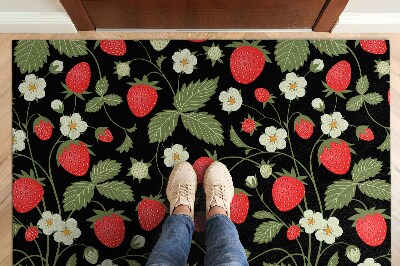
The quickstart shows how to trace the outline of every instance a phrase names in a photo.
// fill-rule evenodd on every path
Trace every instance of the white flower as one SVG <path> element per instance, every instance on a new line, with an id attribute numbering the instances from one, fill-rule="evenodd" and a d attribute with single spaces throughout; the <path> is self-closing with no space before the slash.
<path id="1" fill-rule="evenodd" d="M 286 146 L 286 142 L 285 140 L 287 136 L 287 131 L 281 128 L 279 129 L 273 126 L 270 126 L 265 129 L 265 133 L 264 133 L 259 137 L 259 141 L 261 145 L 265 146 L 266 150 L 270 152 L 275 152 L 277 148 L 278 149 L 284 149 Z"/>
<path id="2" fill-rule="evenodd" d="M 27 101 L 32 101 L 36 99 L 40 99 L 44 97 L 45 93 L 44 89 L 46 86 L 46 81 L 42 78 L 37 78 L 34 74 L 30 74 L 25 76 L 25 81 L 19 85 L 18 90 L 24 95 L 24 99 Z"/>
<path id="3" fill-rule="evenodd" d="M 50 211 L 46 211 L 42 213 L 42 218 L 38 221 L 37 226 L 42 230 L 45 235 L 50 235 L 54 232 L 61 230 L 62 226 L 62 220 L 60 215 L 58 214 L 52 214 Z"/>
<path id="4" fill-rule="evenodd" d="M 367 258 L 363 263 L 359 263 L 358 266 L 381 266 L 381 264 L 376 262 L 375 261 L 373 258 Z"/>
<path id="5" fill-rule="evenodd" d="M 57 99 L 55 101 L 54 99 L 51 103 L 51 108 L 55 111 L 61 113 L 62 113 L 64 108 L 63 103 L 61 100 Z"/>
<path id="6" fill-rule="evenodd" d="M 98 266 L 118 266 L 118 265 L 113 263 L 112 260 L 108 259 L 104 260 L 101 264 L 98 264 Z"/>
<path id="7" fill-rule="evenodd" d="M 142 248 L 144 246 L 145 242 L 145 238 L 143 236 L 139 235 L 135 235 L 132 240 L 130 244 L 131 248 L 136 249 Z"/>
<path id="8" fill-rule="evenodd" d="M 311 62 L 310 67 L 310 71 L 314 73 L 316 73 L 322 71 L 324 67 L 324 63 L 323 60 L 319 59 L 315 59 Z"/>
<path id="9" fill-rule="evenodd" d="M 305 88 L 307 84 L 306 78 L 302 77 L 298 77 L 295 73 L 291 72 L 286 74 L 286 79 L 282 81 L 279 85 L 280 90 L 285 93 L 285 98 L 289 100 L 292 100 L 296 98 L 303 97 L 305 94 Z"/>
<path id="10" fill-rule="evenodd" d="M 183 146 L 179 144 L 175 144 L 170 148 L 166 148 L 164 151 L 164 163 L 167 167 L 171 167 L 181 162 L 186 161 L 189 157 L 189 153 L 185 150 L 184 150 Z"/>
<path id="11" fill-rule="evenodd" d="M 335 217 L 331 217 L 327 220 L 323 220 L 321 227 L 316 233 L 316 236 L 317 240 L 322 241 L 326 241 L 324 242 L 328 244 L 332 244 L 334 243 L 336 238 L 341 236 L 343 234 L 343 230 L 342 229 L 339 225 L 339 220 Z"/>
<path id="12" fill-rule="evenodd" d="M 81 235 L 81 231 L 80 230 L 77 226 L 77 222 L 74 218 L 70 218 L 65 221 L 66 222 L 62 221 L 61 223 L 61 227 L 58 231 L 54 233 L 54 240 L 57 242 L 61 242 L 65 245 L 70 245 L 72 244 L 74 239 L 79 237 Z"/>
<path id="13" fill-rule="evenodd" d="M 306 210 L 303 215 L 304 215 L 304 217 L 300 219 L 299 224 L 304 228 L 306 233 L 311 234 L 315 231 L 322 228 L 324 220 L 322 214 L 319 212 L 315 212 L 315 213 L 311 210 Z"/>
<path id="14" fill-rule="evenodd" d="M 248 176 L 245 181 L 246 182 L 246 186 L 250 188 L 256 188 L 258 184 L 257 178 L 254 176 Z"/>
<path id="15" fill-rule="evenodd" d="M 13 128 L 13 139 L 12 137 L 13 145 L 13 153 L 16 151 L 21 151 L 25 149 L 25 144 L 26 134 L 21 130 L 17 130 Z"/>
<path id="16" fill-rule="evenodd" d="M 232 111 L 237 111 L 241 106 L 243 101 L 240 92 L 235 88 L 229 88 L 228 91 L 222 91 L 219 96 L 219 101 L 223 102 L 222 103 L 222 110 L 227 111 L 228 113 Z"/>
<path id="17" fill-rule="evenodd" d="M 321 118 L 322 125 L 321 126 L 322 132 L 325 134 L 330 135 L 330 137 L 335 138 L 339 137 L 343 131 L 345 131 L 348 127 L 348 122 L 342 118 L 342 116 L 340 112 L 333 112 L 333 114 L 332 115 L 326 114 L 322 115 Z"/>
<path id="18" fill-rule="evenodd" d="M 56 60 L 52 62 L 49 68 L 49 71 L 53 74 L 57 74 L 62 72 L 63 70 L 63 62 L 59 60 Z"/>
<path id="19" fill-rule="evenodd" d="M 313 108 L 317 110 L 322 112 L 325 108 L 325 106 L 323 100 L 319 98 L 316 98 L 312 100 L 311 104 Z"/>
<path id="20" fill-rule="evenodd" d="M 85 132 L 87 128 L 87 123 L 82 120 L 80 114 L 78 113 L 74 113 L 71 117 L 69 116 L 62 116 L 60 119 L 61 126 L 60 130 L 62 134 L 62 135 L 67 136 L 71 139 L 73 140 L 78 138 L 79 137 L 81 133 Z"/>
<path id="21" fill-rule="evenodd" d="M 173 69 L 178 73 L 179 73 L 183 72 L 187 74 L 191 74 L 193 71 L 194 66 L 197 64 L 197 58 L 193 55 L 191 54 L 189 50 L 185 48 L 180 52 L 175 52 L 173 56 L 172 55 L 173 62 L 174 60 Z"/>

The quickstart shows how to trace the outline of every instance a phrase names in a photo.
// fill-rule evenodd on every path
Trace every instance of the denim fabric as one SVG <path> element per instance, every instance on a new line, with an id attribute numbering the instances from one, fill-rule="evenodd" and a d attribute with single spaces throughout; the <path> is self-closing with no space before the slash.
<path id="1" fill-rule="evenodd" d="M 162 228 L 162 233 L 149 258 L 146 266 L 186 266 L 188 254 L 189 254 L 194 226 L 193 220 L 190 216 L 182 214 L 173 214 L 166 219 Z M 248 265 L 244 249 L 239 239 L 239 235 L 233 222 L 225 215 L 215 215 L 207 220 L 206 229 L 206 254 L 204 260 L 204 264 L 208 266 L 237 266 Z"/>

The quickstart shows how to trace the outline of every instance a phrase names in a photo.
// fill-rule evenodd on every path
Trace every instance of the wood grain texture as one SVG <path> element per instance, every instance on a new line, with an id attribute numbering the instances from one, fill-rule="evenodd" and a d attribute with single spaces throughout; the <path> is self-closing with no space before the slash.
<path id="1" fill-rule="evenodd" d="M 341 13 L 342 13 L 348 2 L 348 0 L 328 0 L 324 6 L 313 27 L 312 28 L 314 32 L 331 32 L 337 21 Z"/>
<path id="2" fill-rule="evenodd" d="M 63 6 L 67 12 L 75 26 L 78 31 L 94 31 L 95 27 L 91 20 L 82 3 L 81 0 L 60 0 L 60 2 Z"/>
<path id="3" fill-rule="evenodd" d="M 0 131 L 0 237 L 0 266 L 12 266 L 12 200 L 11 195 L 12 173 L 11 165 L 12 152 L 11 137 L 12 133 L 11 126 L 12 113 L 11 108 L 12 74 L 12 52 L 11 41 L 21 39 L 390 39 L 391 43 L 391 121 L 392 137 L 391 141 L 392 197 L 391 221 L 392 229 L 392 265 L 400 265 L 400 241 L 396 241 L 400 233 L 400 103 L 400 34 L 348 34 L 334 35 L 326 33 L 207 33 L 124 33 L 82 32 L 78 34 L 60 34 L 56 35 L 46 34 L 0 34 L 0 68 L 3 72 L 0 76 L 0 115 L 1 124 Z"/>

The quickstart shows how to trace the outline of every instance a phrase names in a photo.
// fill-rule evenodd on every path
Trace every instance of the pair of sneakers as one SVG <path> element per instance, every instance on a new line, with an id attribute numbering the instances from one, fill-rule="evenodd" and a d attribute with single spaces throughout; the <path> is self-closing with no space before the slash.
<path id="1" fill-rule="evenodd" d="M 230 204 L 234 195 L 234 188 L 232 178 L 228 170 L 225 165 L 219 162 L 212 162 L 206 171 L 204 176 L 203 185 L 206 197 L 206 213 L 208 213 L 212 207 L 217 206 L 223 208 L 226 212 L 228 217 L 230 217 Z M 194 213 L 194 204 L 197 186 L 197 175 L 192 165 L 187 162 L 183 162 L 176 165 L 170 175 L 166 191 L 167 197 L 170 203 L 170 214 L 172 214 L 175 208 L 181 205 L 187 205 L 191 211 L 192 217 Z"/>

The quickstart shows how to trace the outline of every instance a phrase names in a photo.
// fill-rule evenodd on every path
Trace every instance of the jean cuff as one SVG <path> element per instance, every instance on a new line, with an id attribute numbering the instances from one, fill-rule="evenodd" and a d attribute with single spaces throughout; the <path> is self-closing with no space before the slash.
<path id="1" fill-rule="evenodd" d="M 184 219 L 189 219 L 193 225 L 194 227 L 194 219 L 190 216 L 186 214 L 177 213 L 173 213 L 173 214 L 169 216 L 180 216 L 186 218 Z"/>
<path id="2" fill-rule="evenodd" d="M 224 218 L 230 220 L 230 219 L 227 215 L 223 214 L 215 214 L 213 215 L 206 220 L 206 223 L 208 223 L 213 219 L 216 217 L 226 217 Z"/>

